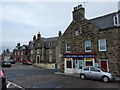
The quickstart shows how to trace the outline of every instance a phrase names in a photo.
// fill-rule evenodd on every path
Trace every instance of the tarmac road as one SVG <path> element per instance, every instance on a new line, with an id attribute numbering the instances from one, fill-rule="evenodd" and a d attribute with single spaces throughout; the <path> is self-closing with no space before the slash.
<path id="1" fill-rule="evenodd" d="M 67 76 L 61 75 L 57 75 L 54 73 L 60 70 L 54 69 L 48 69 L 36 67 L 30 65 L 14 64 L 13 64 L 11 68 L 3 68 L 6 74 L 7 82 L 7 88 L 22 88 L 20 89 L 25 90 L 25 88 L 120 88 L 120 81 L 113 82 L 107 83 L 101 82 L 103 81 L 89 80 L 81 80 L 80 78 L 76 77 Z"/>

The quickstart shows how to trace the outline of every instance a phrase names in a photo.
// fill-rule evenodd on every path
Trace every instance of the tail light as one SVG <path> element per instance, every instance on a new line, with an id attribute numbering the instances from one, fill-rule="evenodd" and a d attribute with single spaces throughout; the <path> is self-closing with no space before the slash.
<path id="1" fill-rule="evenodd" d="M 0 76 L 3 78 L 5 78 L 5 75 L 2 69 L 0 71 Z"/>

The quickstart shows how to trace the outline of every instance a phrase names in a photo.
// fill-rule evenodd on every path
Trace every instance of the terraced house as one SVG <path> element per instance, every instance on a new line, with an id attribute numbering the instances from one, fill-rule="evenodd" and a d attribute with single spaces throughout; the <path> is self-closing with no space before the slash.
<path id="1" fill-rule="evenodd" d="M 67 73 L 79 73 L 79 72 L 83 66 L 97 66 L 101 67 L 106 70 L 117 74 L 120 75 L 120 52 L 120 43 L 119 45 L 120 39 L 120 10 L 117 11 L 100 17 L 94 18 L 89 20 L 85 18 L 85 11 L 84 7 L 81 6 L 83 5 L 79 5 L 75 7 L 74 6 L 73 15 L 73 19 L 72 21 L 63 34 L 59 38 L 59 42 L 57 47 L 61 47 L 61 51 L 58 52 L 61 52 L 62 56 L 61 64 L 64 65 L 64 72 Z"/>
<path id="2" fill-rule="evenodd" d="M 81 6 L 83 5 L 79 5 L 75 7 L 72 13 L 73 15 L 73 19 L 72 21 L 63 34 L 59 31 L 58 37 L 46 38 L 41 37 L 41 35 L 39 32 L 36 37 L 36 35 L 34 35 L 33 40 L 29 42 L 29 45 L 27 45 L 27 49 L 28 53 L 27 52 L 28 60 L 34 61 L 32 62 L 37 64 L 41 63 L 53 63 L 57 64 L 57 67 L 60 68 L 64 69 L 64 73 L 79 73 L 82 67 L 85 66 L 98 66 L 106 70 L 117 74 L 118 75 L 120 75 L 120 49 L 120 43 L 119 45 L 120 39 L 120 10 L 117 11 L 106 15 L 88 20 L 85 16 L 85 11 L 84 7 Z M 20 49 L 16 47 L 16 50 Z M 13 53 L 16 54 L 20 54 L 18 53 Z"/>

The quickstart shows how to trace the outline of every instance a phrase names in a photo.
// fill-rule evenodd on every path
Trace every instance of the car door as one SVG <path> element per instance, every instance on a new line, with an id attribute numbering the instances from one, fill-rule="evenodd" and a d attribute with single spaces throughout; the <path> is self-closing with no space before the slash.
<path id="1" fill-rule="evenodd" d="M 89 77 L 89 67 L 84 67 L 83 72 L 88 79 Z"/>
<path id="2" fill-rule="evenodd" d="M 100 70 L 96 67 L 90 67 L 90 75 L 89 73 L 90 77 L 90 78 L 95 79 L 100 79 L 101 78 L 101 74 L 102 74 Z"/>

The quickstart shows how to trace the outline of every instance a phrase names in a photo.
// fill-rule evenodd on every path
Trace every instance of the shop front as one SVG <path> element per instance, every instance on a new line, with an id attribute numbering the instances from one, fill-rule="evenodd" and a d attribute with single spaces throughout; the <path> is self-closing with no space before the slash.
<path id="1" fill-rule="evenodd" d="M 95 66 L 96 65 L 95 60 L 95 54 L 97 53 L 93 52 L 87 52 L 83 53 L 65 53 L 63 54 L 64 60 L 64 73 L 72 73 L 70 74 L 75 73 L 79 73 L 82 68 L 82 67 L 87 66 Z"/>

